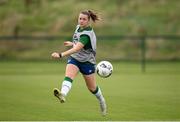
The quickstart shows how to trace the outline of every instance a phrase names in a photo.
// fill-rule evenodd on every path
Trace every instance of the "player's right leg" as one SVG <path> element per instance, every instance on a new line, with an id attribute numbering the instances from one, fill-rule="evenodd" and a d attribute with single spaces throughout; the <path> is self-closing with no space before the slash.
<path id="1" fill-rule="evenodd" d="M 58 88 L 54 88 L 54 96 L 58 98 L 61 103 L 64 103 L 65 101 L 65 97 L 60 91 Z"/>
<path id="2" fill-rule="evenodd" d="M 58 98 L 62 104 L 63 103 L 65 102 L 65 98 L 70 90 L 71 90 L 73 79 L 77 76 L 79 69 L 76 65 L 74 61 L 73 60 L 69 60 L 71 61 L 68 61 L 68 63 L 66 67 L 65 77 L 63 83 L 62 81 L 61 92 L 58 88 L 54 88 L 54 96 Z"/>

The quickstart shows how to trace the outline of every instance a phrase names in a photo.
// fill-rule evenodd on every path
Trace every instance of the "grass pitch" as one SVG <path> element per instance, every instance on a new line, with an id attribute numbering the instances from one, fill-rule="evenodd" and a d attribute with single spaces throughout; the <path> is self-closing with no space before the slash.
<path id="1" fill-rule="evenodd" d="M 141 73 L 140 64 L 127 62 L 113 62 L 114 70 L 112 76 L 106 79 L 103 79 L 97 76 L 97 83 L 101 88 L 108 104 L 108 114 L 105 118 L 101 116 L 98 103 L 96 99 L 87 89 L 80 73 L 77 78 L 74 80 L 72 89 L 65 104 L 61 104 L 53 95 L 53 87 L 60 87 L 62 81 L 64 77 L 65 63 L 57 62 L 0 62 L 0 120 L 21 120 L 25 121 L 32 120 L 44 121 L 47 120 L 51 121 L 60 120 L 100 120 L 104 121 L 109 120 L 171 120 L 180 120 L 180 73 L 180 62 L 167 63 L 169 62 L 149 63 L 147 65 L 147 73 Z"/>

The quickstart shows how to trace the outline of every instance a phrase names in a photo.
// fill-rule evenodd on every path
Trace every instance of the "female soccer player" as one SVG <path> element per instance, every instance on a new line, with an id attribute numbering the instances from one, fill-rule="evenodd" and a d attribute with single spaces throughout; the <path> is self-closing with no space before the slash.
<path id="1" fill-rule="evenodd" d="M 70 90 L 71 89 L 73 80 L 77 75 L 79 71 L 82 73 L 88 89 L 96 96 L 99 102 L 102 115 L 106 115 L 107 111 L 106 103 L 104 98 L 100 89 L 96 84 L 95 75 L 95 65 L 96 61 L 95 57 L 96 53 L 96 36 L 91 26 L 90 27 L 91 20 L 94 22 L 99 19 L 97 15 L 93 12 L 89 10 L 88 11 L 84 11 L 80 12 L 78 19 L 78 24 L 76 27 L 73 37 L 73 41 L 65 41 L 64 44 L 66 46 L 71 46 L 73 47 L 64 52 L 58 53 L 59 52 L 54 52 L 50 55 L 54 58 L 57 59 L 61 58 L 65 56 L 69 56 L 67 63 L 64 81 L 62 83 L 61 90 L 57 89 L 59 88 L 54 88 L 54 95 L 59 99 L 61 103 L 65 103 L 65 98 Z"/>

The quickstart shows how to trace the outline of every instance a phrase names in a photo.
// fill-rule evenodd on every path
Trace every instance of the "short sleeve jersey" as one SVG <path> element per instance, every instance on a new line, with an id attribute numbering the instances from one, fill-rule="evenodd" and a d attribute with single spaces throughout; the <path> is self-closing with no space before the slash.
<path id="1" fill-rule="evenodd" d="M 75 46 L 77 42 L 83 43 L 82 44 L 84 45 L 83 49 L 82 49 L 79 51 L 73 54 L 71 54 L 71 58 L 72 57 L 79 61 L 80 62 L 89 62 L 93 64 L 97 63 L 96 62 L 95 58 L 96 52 L 96 36 L 92 28 L 92 27 L 89 26 L 85 28 L 81 28 L 78 24 L 75 31 L 75 32 L 73 36 L 73 42 Z"/>
<path id="2" fill-rule="evenodd" d="M 84 34 L 80 36 L 80 42 L 84 45 L 84 49 L 92 49 L 91 42 L 90 41 L 90 37 L 88 35 Z M 78 31 L 79 32 L 81 32 L 85 30 L 89 30 L 93 29 L 90 27 L 88 27 L 83 29 L 79 28 Z"/>

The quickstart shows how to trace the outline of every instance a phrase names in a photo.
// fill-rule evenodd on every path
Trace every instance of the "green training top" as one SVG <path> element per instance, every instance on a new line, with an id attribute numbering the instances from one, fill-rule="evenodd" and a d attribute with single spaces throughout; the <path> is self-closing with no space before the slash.
<path id="1" fill-rule="evenodd" d="M 84 34 L 83 34 L 81 35 L 80 36 L 80 41 L 78 42 L 80 42 L 84 45 L 84 49 L 92 49 L 90 38 L 88 35 Z M 85 28 L 80 28 L 79 27 L 78 32 L 82 32 L 86 30 L 87 31 L 91 30 L 93 29 L 89 26 Z"/>
<path id="2" fill-rule="evenodd" d="M 89 62 L 93 64 L 97 63 L 96 62 L 95 56 L 96 54 L 96 36 L 92 28 L 92 27 L 89 26 L 85 28 L 81 28 L 78 24 L 76 27 L 76 29 L 73 36 L 73 44 L 74 42 L 73 46 L 75 46 L 77 42 L 79 42 L 83 44 L 84 46 L 81 50 L 75 53 L 71 54 L 71 58 L 72 57 L 79 61 L 80 62 Z"/>

